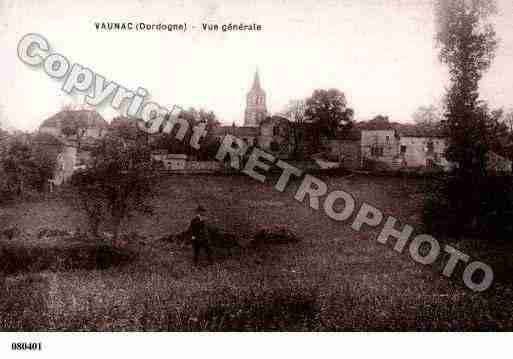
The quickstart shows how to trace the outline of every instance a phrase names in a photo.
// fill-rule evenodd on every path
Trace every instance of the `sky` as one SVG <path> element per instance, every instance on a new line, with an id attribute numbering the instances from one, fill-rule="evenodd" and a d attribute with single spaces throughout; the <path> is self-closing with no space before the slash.
<path id="1" fill-rule="evenodd" d="M 68 104 L 81 104 L 81 96 L 70 96 L 61 90 L 62 82 L 50 78 L 42 68 L 33 68 L 21 62 L 16 53 L 19 40 L 27 33 L 41 33 L 49 42 L 52 50 L 132 90 L 142 87 L 148 90 L 151 100 L 168 107 L 175 105 L 213 110 L 224 124 L 243 124 L 246 92 L 250 89 L 256 67 L 259 71 L 261 84 L 267 94 L 267 106 L 270 113 L 281 112 L 290 100 L 308 97 L 317 88 L 337 88 L 344 92 L 357 120 L 367 120 L 379 114 L 388 115 L 392 121 L 411 122 L 413 112 L 420 106 L 439 105 L 447 85 L 447 69 L 440 64 L 434 40 L 434 24 L 432 0 L 310 0 L 288 1 L 250 0 L 200 1 L 154 0 L 69 1 L 53 0 L 0 0 L 0 121 L 21 130 L 34 130 L 44 120 Z M 513 108 L 513 1 L 499 0 L 499 13 L 493 21 L 501 43 L 494 62 L 481 84 L 482 96 L 493 107 Z M 108 22 L 185 23 L 198 28 L 185 32 L 96 32 L 94 22 Z M 201 23 L 260 23 L 263 30 L 251 32 L 201 32 Z M 102 107 L 99 112 L 109 121 L 119 113 L 109 107 Z"/>

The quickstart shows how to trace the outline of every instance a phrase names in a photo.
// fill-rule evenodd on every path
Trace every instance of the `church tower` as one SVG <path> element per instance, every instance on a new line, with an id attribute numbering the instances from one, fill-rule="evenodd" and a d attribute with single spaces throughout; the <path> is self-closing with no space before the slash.
<path id="1" fill-rule="evenodd" d="M 245 113 L 244 126 L 250 126 L 257 127 L 265 118 L 267 114 L 266 101 L 266 96 L 265 91 L 261 87 L 259 77 L 258 70 L 255 72 L 253 84 L 250 90 L 247 94 L 246 101 L 246 108 Z"/>

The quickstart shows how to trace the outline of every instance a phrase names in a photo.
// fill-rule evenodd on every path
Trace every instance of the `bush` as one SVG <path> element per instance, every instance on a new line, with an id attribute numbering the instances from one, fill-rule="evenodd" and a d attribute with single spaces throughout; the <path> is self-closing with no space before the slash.
<path id="1" fill-rule="evenodd" d="M 363 168 L 370 171 L 386 171 L 390 170 L 390 166 L 388 164 L 381 161 L 375 160 L 371 158 L 364 157 L 363 162 Z"/>
<path id="2" fill-rule="evenodd" d="M 105 244 L 71 243 L 59 246 L 51 246 L 39 247 L 10 242 L 12 243 L 4 243 L 0 245 L 0 273 L 11 275 L 30 273 L 35 273 L 48 270 L 55 271 L 64 271 L 81 269 L 90 270 L 99 270 L 106 269 L 113 266 L 120 266 L 135 260 L 136 255 L 130 251 L 113 247 Z"/>
<path id="3" fill-rule="evenodd" d="M 452 235 L 451 230 L 452 226 L 456 221 L 456 214 L 449 205 L 449 183 L 447 178 L 435 178 L 431 181 L 427 182 L 424 192 L 425 194 L 422 215 L 423 221 L 427 231 L 434 234 L 443 233 Z"/>
<path id="4" fill-rule="evenodd" d="M 13 138 L 3 141 L 0 145 L 0 199 L 12 199 L 33 192 L 41 192 L 53 175 L 56 164 L 57 155 L 62 148 L 62 145 L 49 135 L 45 136 L 39 134 L 24 140 Z M 45 142 L 53 139 L 54 143 Z"/>
<path id="5" fill-rule="evenodd" d="M 89 228 L 92 236 L 99 237 L 99 231 L 100 225 L 108 220 L 111 221 L 115 242 L 118 238 L 122 222 L 131 216 L 135 212 L 147 214 L 152 214 L 152 208 L 148 201 L 153 194 L 154 174 L 155 170 L 151 162 L 149 146 L 142 137 L 135 140 L 124 138 L 114 134 L 110 134 L 97 142 L 91 155 L 92 159 L 91 164 L 86 170 L 74 172 L 71 183 L 76 195 L 70 197 L 79 203 L 87 215 L 89 222 Z"/>
<path id="6" fill-rule="evenodd" d="M 436 178 L 426 184 L 423 212 L 423 219 L 428 231 L 434 234 L 447 234 L 452 236 L 471 235 L 502 237 L 513 233 L 513 182 L 511 176 L 484 176 L 477 179 L 474 185 L 470 186 L 468 182 L 457 176 Z"/>
<path id="7" fill-rule="evenodd" d="M 298 241 L 297 236 L 293 230 L 289 227 L 285 225 L 272 225 L 274 226 L 264 227 L 259 230 L 254 237 L 254 243 L 288 243 Z"/>

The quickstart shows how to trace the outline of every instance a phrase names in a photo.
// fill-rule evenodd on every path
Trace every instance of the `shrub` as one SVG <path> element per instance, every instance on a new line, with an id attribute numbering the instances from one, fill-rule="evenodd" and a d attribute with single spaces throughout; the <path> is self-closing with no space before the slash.
<path id="1" fill-rule="evenodd" d="M 513 183 L 510 176 L 493 176 L 489 175 L 478 178 L 473 186 L 457 176 L 434 178 L 426 185 L 423 212 L 423 220 L 429 232 L 436 234 L 447 234 L 452 236 L 469 235 L 481 235 L 502 237 L 513 233 Z"/>
<path id="2" fill-rule="evenodd" d="M 363 168 L 370 171 L 386 171 L 390 170 L 390 166 L 386 163 L 371 158 L 365 157 L 364 156 L 363 163 Z"/>
<path id="3" fill-rule="evenodd" d="M 91 234 L 99 238 L 99 227 L 106 219 L 110 219 L 113 227 L 114 240 L 118 239 L 122 222 L 136 212 L 151 214 L 153 208 L 147 203 L 153 192 L 154 176 L 154 168 L 151 162 L 149 146 L 143 138 L 124 138 L 117 134 L 111 134 L 99 141 L 92 152 L 92 163 L 87 169 L 73 174 L 71 183 L 77 195 L 72 198 L 77 199 L 88 216 Z"/>
<path id="4" fill-rule="evenodd" d="M 450 230 L 455 228 L 451 226 L 456 222 L 456 214 L 449 204 L 449 182 L 447 178 L 433 178 L 431 181 L 427 182 L 424 191 L 425 194 L 422 215 L 423 221 L 427 231 L 434 234 L 441 233 L 452 234 Z"/>
<path id="5" fill-rule="evenodd" d="M 271 226 L 260 228 L 254 237 L 254 243 L 285 243 L 294 242 L 298 241 L 296 233 L 288 226 L 286 225 L 275 225 Z"/>
<path id="6" fill-rule="evenodd" d="M 71 243 L 59 246 L 49 246 L 41 247 L 25 245 L 9 242 L 0 245 L 0 272 L 12 275 L 28 273 L 34 273 L 47 270 L 61 271 L 81 269 L 92 270 L 105 269 L 114 266 L 118 266 L 126 264 L 134 260 L 137 256 L 128 250 L 117 248 L 104 244 L 76 243 Z"/>
<path id="7" fill-rule="evenodd" d="M 59 142 L 55 143 L 55 139 L 49 135 L 44 136 L 40 134 L 24 139 L 11 138 L 0 143 L 0 199 L 12 199 L 24 195 L 33 191 L 41 192 L 53 174 L 56 164 L 57 155 L 62 146 Z M 46 141 L 54 141 L 49 146 Z"/>

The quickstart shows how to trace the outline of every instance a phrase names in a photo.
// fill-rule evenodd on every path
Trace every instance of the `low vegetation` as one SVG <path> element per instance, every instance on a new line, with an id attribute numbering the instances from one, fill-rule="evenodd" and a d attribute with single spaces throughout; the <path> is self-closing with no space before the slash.
<path id="1" fill-rule="evenodd" d="M 437 268 L 425 268 L 375 241 L 376 231 L 354 232 L 347 224 L 335 222 L 293 199 L 295 183 L 284 194 L 243 176 L 171 176 L 159 179 L 155 196 L 150 200 L 155 215 L 149 217 L 137 213 L 123 224 L 119 239 L 127 239 L 114 243 L 110 226 L 100 226 L 101 243 L 91 240 L 84 229 L 88 227 L 87 215 L 57 195 L 44 202 L 23 202 L 0 207 L 0 224 L 16 226 L 22 232 L 10 239 L 1 238 L 2 255 L 0 309 L 4 314 L 0 326 L 6 330 L 356 330 L 435 330 L 456 329 L 507 330 L 513 328 L 512 285 L 509 277 L 511 258 L 509 241 L 493 242 L 493 246 L 480 246 L 477 241 L 466 238 L 451 241 L 454 246 L 492 265 L 496 274 L 494 285 L 486 293 L 476 294 L 465 289 L 461 282 L 461 273 L 455 273 L 453 280 L 441 276 Z M 325 178 L 331 188 L 341 188 L 414 226 L 420 225 L 423 196 L 423 179 L 357 176 Z M 214 246 L 214 265 L 202 257 L 198 266 L 192 265 L 192 248 L 178 236 L 185 231 L 199 202 L 207 209 L 208 222 L 219 232 L 219 238 L 235 239 L 244 245 L 231 248 Z M 274 234 L 293 232 L 296 240 L 254 246 L 248 245 L 263 230 L 262 223 Z"/>

